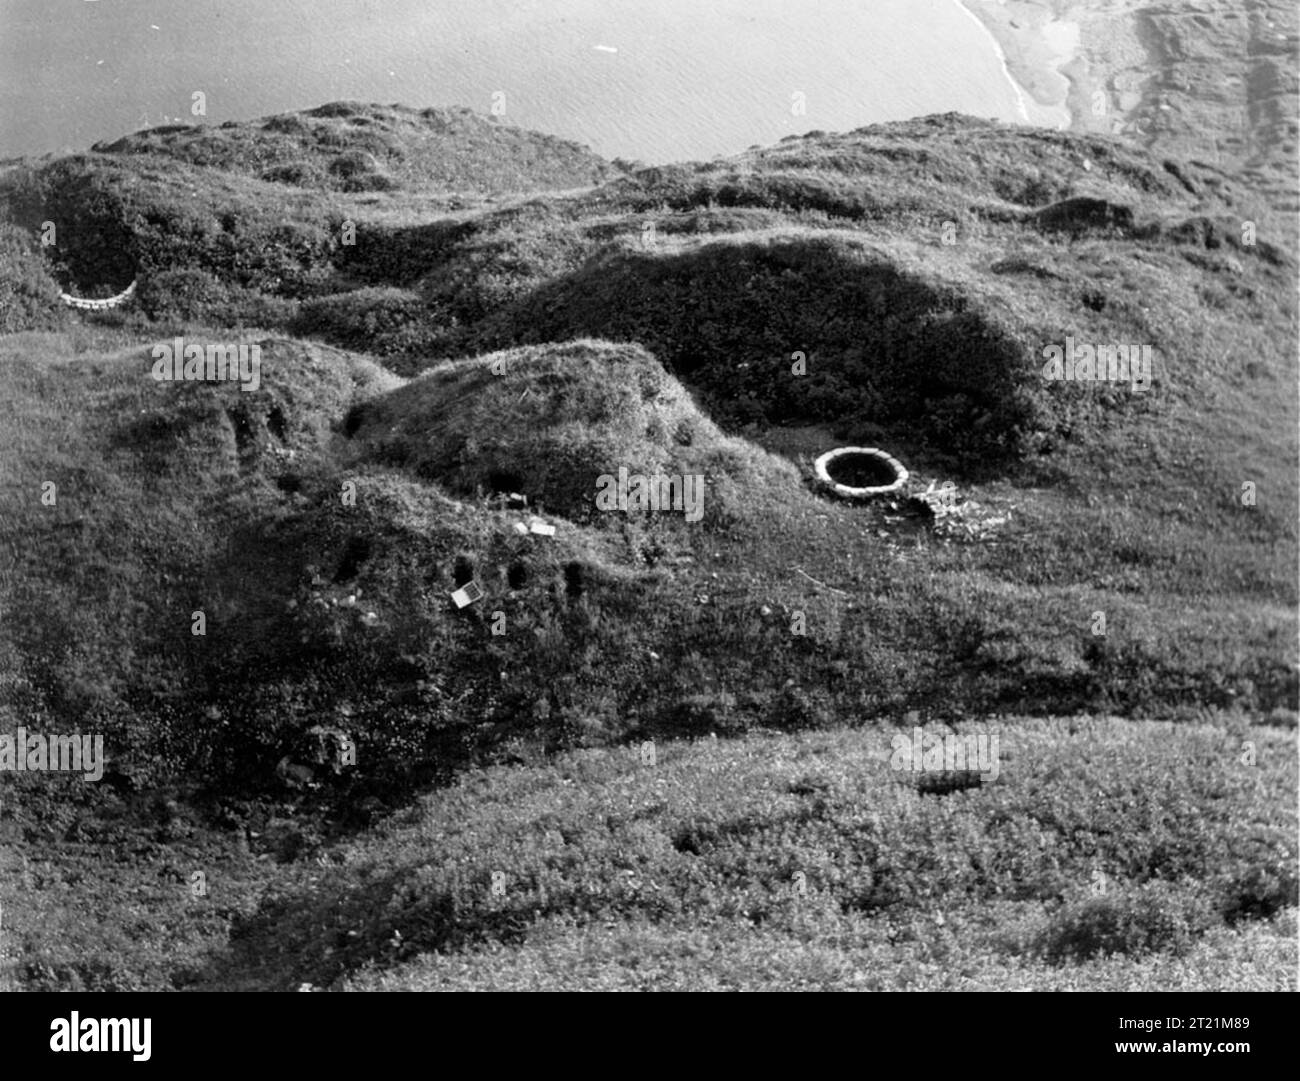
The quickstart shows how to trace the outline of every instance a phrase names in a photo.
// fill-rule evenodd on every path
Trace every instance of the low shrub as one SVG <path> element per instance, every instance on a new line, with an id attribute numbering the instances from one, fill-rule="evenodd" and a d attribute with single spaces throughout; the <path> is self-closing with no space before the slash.
<path id="1" fill-rule="evenodd" d="M 31 236 L 24 230 L 6 223 L 0 223 L 0 332 L 8 333 L 33 329 L 55 329 L 65 324 L 68 318 L 67 311 L 60 301 L 58 285 Z"/>
<path id="2" fill-rule="evenodd" d="M 1038 950 L 1048 963 L 1059 964 L 1118 954 L 1136 957 L 1154 953 L 1165 953 L 1180 956 L 1188 953 L 1198 938 L 1216 922 L 1210 905 L 1198 890 L 1177 889 L 1168 882 L 1156 880 L 1137 887 L 1131 887 L 1068 904 L 1056 914 L 1038 942 Z"/>
<path id="3" fill-rule="evenodd" d="M 409 291 L 390 287 L 376 287 L 313 298 L 305 301 L 291 328 L 295 334 L 321 337 L 353 349 L 383 355 L 398 351 L 409 341 L 409 335 L 418 329 L 425 314 L 425 304 L 419 295 Z"/>

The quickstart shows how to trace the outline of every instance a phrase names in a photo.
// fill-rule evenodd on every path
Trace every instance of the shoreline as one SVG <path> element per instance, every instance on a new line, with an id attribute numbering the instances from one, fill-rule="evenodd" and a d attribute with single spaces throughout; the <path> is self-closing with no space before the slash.
<path id="1" fill-rule="evenodd" d="M 1262 0 L 1251 19 L 1239 18 L 1228 0 L 1208 0 L 1196 21 L 1139 0 L 957 0 L 997 41 L 1010 75 L 1039 109 L 1068 113 L 1070 132 L 1120 137 L 1152 151 L 1236 174 L 1255 191 L 1250 213 L 1256 220 L 1279 215 L 1280 226 L 1292 234 L 1300 206 L 1296 190 L 1300 113 L 1296 70 L 1300 55 L 1300 21 L 1293 6 L 1278 0 Z"/>
<path id="2" fill-rule="evenodd" d="M 1026 123 L 1063 130 L 1095 130 L 1090 111 L 1092 88 L 1082 42 L 1083 32 L 1074 0 L 956 0 L 959 7 L 983 28 L 993 42 L 1008 78 L 1018 90 Z"/>
<path id="3" fill-rule="evenodd" d="M 983 20 L 977 16 L 963 0 L 955 0 L 957 7 L 979 27 L 992 43 L 1004 75 L 1016 94 L 1021 116 L 1026 123 L 1030 122 L 1024 87 L 1012 76 L 1005 51 L 1000 40 Z"/>

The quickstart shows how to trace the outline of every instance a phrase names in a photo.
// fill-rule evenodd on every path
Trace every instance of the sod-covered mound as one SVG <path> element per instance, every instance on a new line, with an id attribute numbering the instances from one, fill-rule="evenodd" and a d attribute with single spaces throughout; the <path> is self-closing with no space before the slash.
<path id="1" fill-rule="evenodd" d="M 139 310 L 153 320 L 287 328 L 302 297 L 336 292 L 354 282 L 335 282 L 334 264 L 379 196 L 447 209 L 476 205 L 500 195 L 583 188 L 617 176 L 619 171 L 585 147 L 551 136 L 503 125 L 466 109 L 418 109 L 340 102 L 303 112 L 219 125 L 174 125 L 144 130 L 72 156 L 0 165 L 0 217 L 41 238 L 48 271 L 68 293 L 91 299 L 113 295 L 139 277 Z M 0 291 L 12 291 L 23 274 L 0 260 Z M 47 325 L 31 314 L 15 330 Z"/>
<path id="2" fill-rule="evenodd" d="M 0 209 L 33 234 L 51 220 L 59 238 L 45 253 L 53 276 L 75 296 L 108 296 L 139 275 L 139 311 L 156 322 L 272 327 L 374 354 L 406 376 L 441 362 L 521 345 L 589 337 L 643 344 L 694 393 L 704 411 L 726 430 L 774 424 L 826 425 L 838 443 L 884 442 L 911 459 L 922 452 L 955 476 L 996 475 L 1111 425 L 1141 423 L 1174 394 L 1204 408 L 1226 360 L 1247 355 L 1282 364 L 1289 315 L 1275 302 L 1295 268 L 1253 194 L 1206 166 L 1162 160 L 1113 138 L 1023 129 L 949 114 L 837 134 L 814 132 L 713 162 L 656 167 L 621 176 L 574 147 L 462 113 L 336 103 L 305 113 L 224 126 L 154 129 L 70 158 L 12 169 L 0 182 Z M 1134 393 L 1124 384 L 1044 379 L 1044 349 L 1069 339 L 1102 347 L 1150 345 L 1159 395 Z M 545 189 L 553 193 L 491 207 L 492 193 Z M 463 193 L 435 208 L 426 201 L 434 191 Z"/>
<path id="3" fill-rule="evenodd" d="M 941 451 L 1001 457 L 1020 454 L 1029 433 L 1052 424 L 1037 366 L 1029 353 L 1032 331 L 1003 312 L 970 305 L 960 289 L 853 234 L 790 230 L 683 241 L 662 251 L 612 250 L 484 321 L 482 335 L 489 346 L 514 340 L 543 341 L 587 333 L 646 344 L 674 372 L 699 389 L 704 407 L 723 424 L 819 422 L 840 425 L 886 424 L 907 427 Z"/>
<path id="4" fill-rule="evenodd" d="M 0 662 L 13 676 L 0 699 L 0 726 L 50 719 L 106 733 L 112 759 L 149 762 L 151 769 L 193 762 L 203 734 L 214 731 L 200 706 L 181 703 L 208 683 L 211 666 L 274 654 L 282 637 L 279 622 L 298 570 L 298 553 L 279 544 L 284 522 L 333 438 L 329 425 L 358 397 L 391 387 L 396 379 L 368 361 L 313 344 L 265 340 L 260 345 L 261 385 L 250 394 L 236 382 L 159 381 L 152 378 L 153 345 L 77 355 L 62 336 L 31 336 L 4 350 L 5 412 L 33 418 L 33 425 L 4 426 L 1 478 L 6 495 L 3 537 L 12 557 L 0 581 L 5 627 Z M 192 633 L 195 611 L 204 612 L 203 634 Z M 22 493 L 41 492 L 49 484 L 45 501 Z M 195 334 L 185 340 L 201 344 L 211 339 Z M 154 733 L 142 740 L 137 725 Z"/>
<path id="5" fill-rule="evenodd" d="M 339 699 L 373 732 L 361 771 L 448 757 L 440 733 L 463 723 L 462 755 L 539 734 L 547 744 L 618 738 L 633 730 L 695 733 L 808 724 L 917 707 L 1168 710 L 1230 700 L 1267 710 L 1295 701 L 1294 587 L 1276 553 L 1295 549 L 1294 414 L 1294 265 L 1238 183 L 1198 164 L 1164 162 L 1114 139 L 1027 130 L 954 116 L 797 137 L 718 161 L 641 170 L 587 190 L 487 205 L 519 169 L 538 184 L 583 184 L 526 152 L 500 157 L 497 126 L 345 104 L 259 124 L 155 131 L 83 155 L 13 166 L 0 175 L 0 206 L 14 227 L 0 287 L 23 299 L 17 325 L 39 325 L 41 295 L 76 334 L 8 346 L 10 410 L 25 426 L 14 464 L 16 587 L 0 606 L 18 626 L 6 645 L 28 673 L 18 708 L 92 720 L 107 714 L 169 735 L 169 767 L 188 768 L 197 749 L 265 781 L 295 731 Z M 955 479 L 1001 526 L 972 552 L 882 507 L 840 507 L 807 491 L 758 442 L 805 466 L 839 444 L 888 447 L 921 484 Z M 347 375 L 374 363 L 268 337 L 261 389 L 150 382 L 145 343 L 191 333 L 233 340 L 249 325 L 325 339 L 381 359 L 389 381 Z M 1045 379 L 1044 350 L 1070 343 L 1153 351 L 1152 384 Z M 364 177 L 427 167 L 437 145 L 486 177 L 477 197 L 354 189 Z M 631 507 L 637 477 L 675 476 L 705 479 L 702 518 Z M 135 274 L 141 281 L 132 311 L 68 315 L 56 285 L 88 298 L 119 291 Z M 490 497 L 520 491 L 559 528 L 551 537 Z M 29 503 L 42 479 L 60 483 L 57 515 Z M 272 173 L 310 143 L 302 184 Z M 473 580 L 486 600 L 458 610 L 447 595 Z M 188 636 L 195 609 L 208 614 L 210 650 Z M 410 688 L 438 681 L 446 700 L 435 709 Z M 203 711 L 209 701 L 238 722 L 213 730 Z M 597 503 L 603 476 L 615 482 L 612 514 Z M 544 716 L 531 715 L 538 685 L 553 688 Z M 673 683 L 649 679 L 672 660 Z M 653 578 L 652 603 L 631 595 Z M 34 363 L 54 349 L 57 372 Z"/>
<path id="6" fill-rule="evenodd" d="M 1141 424 L 1173 395 L 1203 405 L 1228 354 L 1285 359 L 1278 351 L 1291 317 L 1275 301 L 1295 271 L 1281 235 L 1266 231 L 1258 199 L 1206 166 L 1160 160 L 1119 140 L 1071 133 L 1032 131 L 951 115 L 832 134 L 816 132 L 717 161 L 649 168 L 584 193 L 543 198 L 460 218 L 410 224 L 371 215 L 359 223 L 356 244 L 336 251 L 337 283 L 353 279 L 347 289 L 313 295 L 299 309 L 292 331 L 371 351 L 399 372 L 413 374 L 442 359 L 583 336 L 641 343 L 696 394 L 702 408 L 725 429 L 811 423 L 831 427 L 838 442 L 886 442 L 911 458 L 921 452 L 955 475 L 998 474 L 1115 424 Z M 1080 383 L 1043 379 L 1044 349 L 1068 339 L 1103 346 L 1150 344 L 1160 395 L 1135 393 L 1123 382 Z"/>
<path id="7" fill-rule="evenodd" d="M 344 104 L 254 125 L 156 131 L 84 155 L 0 168 L 0 316 L 6 328 L 67 326 L 0 337 L 0 631 L 0 731 L 102 732 L 107 760 L 102 785 L 26 772 L 8 777 L 0 833 L 39 845 L 41 876 L 13 916 L 25 987 L 352 986 L 527 981 L 598 949 L 649 973 L 664 947 L 687 957 L 698 933 L 752 985 L 842 962 L 847 934 L 902 967 L 880 986 L 930 986 L 916 972 L 996 972 L 990 984 L 1058 986 L 1061 966 L 1100 952 L 1234 948 L 1240 964 L 1188 985 L 1273 982 L 1281 948 L 1226 935 L 1295 903 L 1292 853 L 1277 846 L 1284 738 L 1296 707 L 1295 261 L 1237 181 L 1210 167 L 1165 161 L 1113 140 L 946 117 L 798 138 L 719 161 L 642 170 L 584 191 L 491 202 L 522 179 L 571 188 L 591 181 L 531 140 L 501 154 L 506 128 Z M 888 765 L 891 727 L 1080 712 L 1118 714 L 1113 742 L 1131 747 L 1134 719 L 1203 720 L 1230 711 L 1192 745 L 1145 725 L 1146 762 L 1076 739 L 1073 719 L 1010 751 L 997 782 L 899 777 Z M 908 467 L 913 493 L 851 504 L 809 489 L 818 457 L 840 445 L 886 448 Z M 258 386 L 151 379 L 154 345 L 190 341 L 261 347 Z M 427 785 L 490 763 L 539 768 L 470 780 L 421 810 L 442 848 L 414 829 L 330 852 L 340 833 L 376 824 Z M 1077 348 L 1153 352 L 1151 380 L 1050 379 L 1045 351 Z M 759 745 L 739 736 L 861 726 L 875 741 Z M 934 852 L 933 835 L 975 808 L 957 834 L 998 836 L 1001 850 Z M 139 277 L 134 303 L 112 312 L 68 312 L 57 295 L 108 296 Z M 1150 812 L 1147 851 L 1107 847 L 1115 817 Z M 209 867 L 222 888 L 196 900 L 175 868 Z M 1228 840 L 1245 856 L 1210 891 L 1181 889 L 1223 865 Z M 1099 870 L 1118 884 L 1101 899 L 1061 893 Z M 689 519 L 685 478 L 700 477 L 701 515 Z M 955 939 L 982 944 L 958 965 L 946 951 Z M 623 744 L 657 741 L 657 766 Z M 552 758 L 575 747 L 602 748 L 597 759 Z M 672 740 L 720 740 L 700 755 Z M 233 971 L 204 959 L 228 945 Z"/>
<path id="8" fill-rule="evenodd" d="M 338 101 L 305 111 L 219 125 L 181 124 L 143 130 L 93 147 L 97 153 L 167 158 L 209 169 L 243 174 L 279 184 L 344 192 L 398 191 L 482 193 L 570 188 L 593 184 L 617 174 L 617 170 L 581 144 L 503 124 L 463 107 L 417 109 L 401 106 Z"/>
<path id="9" fill-rule="evenodd" d="M 67 313 L 60 301 L 58 284 L 30 234 L 12 225 L 0 221 L 0 332 L 7 333 L 32 329 L 52 329 L 68 323 Z"/>
<path id="10" fill-rule="evenodd" d="M 631 495 L 633 514 L 649 509 L 636 493 L 638 478 L 669 478 L 670 494 L 684 503 L 698 484 L 701 518 L 680 504 L 655 509 L 710 526 L 729 523 L 777 489 L 795 490 L 801 482 L 792 464 L 724 434 L 697 408 L 691 397 L 651 354 L 639 346 L 581 340 L 547 347 L 527 347 L 444 364 L 401 388 L 360 406 L 349 422 L 362 456 L 380 463 L 403 467 L 460 495 L 521 493 L 552 512 L 578 522 L 609 520 L 605 512 L 629 510 L 618 494 Z"/>

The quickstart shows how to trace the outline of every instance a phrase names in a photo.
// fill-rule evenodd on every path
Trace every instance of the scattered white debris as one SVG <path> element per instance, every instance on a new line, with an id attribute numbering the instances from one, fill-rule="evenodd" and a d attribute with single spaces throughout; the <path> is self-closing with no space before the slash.
<path id="1" fill-rule="evenodd" d="M 534 516 L 530 521 L 529 525 L 529 529 L 531 533 L 542 536 L 554 536 L 557 528 Z"/>
<path id="2" fill-rule="evenodd" d="M 529 532 L 529 528 L 524 522 L 516 522 L 513 526 L 513 531 L 520 535 L 527 535 Z"/>
<path id="3" fill-rule="evenodd" d="M 943 538 L 980 541 L 996 541 L 996 530 L 1010 521 L 1011 511 L 995 516 L 979 503 L 967 498 L 958 503 L 955 487 L 948 482 L 937 492 L 933 481 L 928 489 L 915 498 L 927 505 L 934 516 L 934 532 Z"/>
<path id="4" fill-rule="evenodd" d="M 485 595 L 483 590 L 476 581 L 471 581 L 464 586 L 452 592 L 451 596 L 458 608 L 463 608 L 479 600 Z"/>
<path id="5" fill-rule="evenodd" d="M 945 481 L 940 489 L 936 487 L 936 482 L 932 480 L 925 491 L 918 498 L 924 501 L 933 508 L 941 507 L 946 508 L 951 508 L 956 505 L 957 491 L 956 485 L 951 481 Z"/>

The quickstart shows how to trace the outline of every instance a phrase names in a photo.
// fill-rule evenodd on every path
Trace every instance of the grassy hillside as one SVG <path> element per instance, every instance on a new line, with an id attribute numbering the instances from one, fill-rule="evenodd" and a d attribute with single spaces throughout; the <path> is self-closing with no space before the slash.
<path id="1" fill-rule="evenodd" d="M 955 116 L 791 139 L 732 159 L 621 174 L 563 144 L 458 114 L 339 104 L 250 125 L 144 133 L 72 158 L 16 166 L 0 178 L 0 297 L 10 297 L 0 347 L 0 645 L 0 730 L 102 731 L 110 759 L 103 784 L 18 775 L 0 821 L 29 863 L 1 871 L 20 930 L 16 983 L 27 986 L 425 986 L 543 980 L 546 967 L 592 985 L 635 983 L 621 966 L 574 959 L 630 952 L 670 985 L 702 963 L 720 984 L 856 982 L 830 951 L 847 940 L 871 962 L 871 986 L 948 986 L 932 937 L 915 930 L 937 904 L 959 930 L 958 967 L 1048 986 L 1067 962 L 1080 986 L 1277 984 L 1295 899 L 1292 735 L 1297 708 L 1296 263 L 1287 239 L 1249 230 L 1254 195 L 1215 173 L 1102 138 L 1021 130 Z M 986 790 L 901 795 L 880 761 L 892 725 L 967 723 L 995 723 L 1021 765 Z M 574 768 L 590 778 L 553 828 L 617 812 L 630 748 L 652 738 L 662 750 L 660 808 L 582 856 L 606 897 L 587 904 L 580 870 L 527 832 Z M 847 442 L 886 447 L 913 475 L 903 498 L 867 506 L 829 501 L 810 483 L 813 457 Z M 1151 388 L 1044 380 L 1044 348 L 1076 342 L 1148 344 L 1157 356 Z M 175 338 L 261 348 L 261 386 L 152 380 L 152 346 Z M 618 472 L 702 476 L 703 515 L 601 509 L 600 478 Z M 429 789 L 457 783 L 429 803 L 451 867 L 463 835 L 478 854 L 460 878 L 428 869 L 400 815 Z M 109 314 L 68 314 L 55 292 L 113 293 L 135 278 L 139 302 Z M 493 908 L 476 892 L 504 851 L 527 887 Z M 394 183 L 359 191 L 331 163 L 355 149 Z M 785 759 L 806 752 L 836 765 L 800 795 Z M 806 858 L 816 900 L 795 910 L 778 886 Z M 321 905 L 358 913 L 344 941 L 320 937 Z M 1126 831 L 1104 825 L 1136 802 L 1171 821 Z M 941 846 L 916 863 L 948 815 L 978 860 Z M 865 802 L 900 839 L 896 855 L 862 833 Z M 944 480 L 957 485 L 953 515 L 911 497 Z M 1081 741 L 1049 716 L 1111 717 Z M 1031 859 L 1008 823 L 1058 838 Z M 742 942 L 734 973 L 719 975 L 721 943 Z M 1100 902 L 1086 893 L 1096 869 L 1118 883 Z M 223 886 L 191 905 L 190 872 Z M 631 859 L 649 885 L 612 891 Z M 450 594 L 473 581 L 484 596 L 461 609 Z M 1243 740 L 1270 749 L 1255 765 L 1239 763 Z M 1087 958 L 1109 949 L 1134 958 L 1132 968 Z M 701 820 L 696 854 L 674 846 Z M 267 176 L 294 158 L 303 174 Z"/>
<path id="2" fill-rule="evenodd" d="M 927 775 L 891 770 L 893 728 L 656 745 L 653 762 L 637 748 L 579 752 L 465 775 L 379 826 L 332 844 L 288 808 L 253 822 L 247 841 L 188 803 L 117 800 L 88 813 L 76 787 L 42 828 L 59 846 L 29 844 L 26 884 L 5 907 L 20 927 L 26 987 L 126 989 L 151 986 L 214 990 L 724 989 L 929 990 L 1272 990 L 1295 989 L 1294 734 L 1240 720 L 1187 725 L 1077 718 L 1054 721 L 1008 718 L 959 725 L 960 731 L 999 736 L 997 779 L 946 793 L 923 782 Z M 190 890 L 197 872 L 207 892 Z"/>
<path id="3" fill-rule="evenodd" d="M 317 292 L 331 277 L 332 260 L 351 238 L 345 229 L 379 204 L 419 215 L 482 204 L 503 194 L 584 187 L 618 174 L 618 170 L 578 144 L 496 123 L 467 110 L 413 109 L 339 102 L 304 112 L 212 127 L 179 125 L 148 129 L 67 158 L 11 164 L 0 173 L 0 196 L 10 220 L 36 234 L 54 223 L 47 249 L 49 270 L 76 296 L 111 295 L 139 277 L 141 309 L 150 316 L 270 325 L 290 318 L 297 298 Z"/>
<path id="4" fill-rule="evenodd" d="M 275 115 L 252 123 L 232 121 L 215 128 L 205 125 L 177 125 L 147 129 L 91 148 L 98 153 L 171 159 L 192 165 L 298 187 L 344 192 L 407 191 L 425 194 L 518 192 L 586 186 L 608 178 L 618 171 L 580 144 L 498 123 L 467 108 L 414 110 L 397 104 L 385 106 L 355 102 L 333 102 L 300 113 Z"/>

